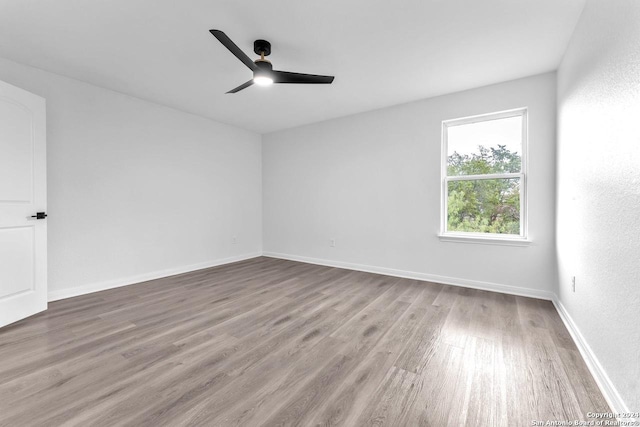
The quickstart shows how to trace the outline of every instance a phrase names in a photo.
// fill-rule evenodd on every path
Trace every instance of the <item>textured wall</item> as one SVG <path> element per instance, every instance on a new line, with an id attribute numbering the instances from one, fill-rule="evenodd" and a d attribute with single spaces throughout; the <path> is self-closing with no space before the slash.
<path id="1" fill-rule="evenodd" d="M 538 296 L 555 289 L 557 274 L 554 255 L 556 79 L 555 72 L 374 111 L 265 135 L 263 139 L 263 169 L 264 251 L 268 252 L 398 270 L 438 276 L 435 280 L 458 283 L 473 281 L 473 285 L 493 284 L 531 290 Z M 533 243 L 527 247 L 517 247 L 439 241 L 441 205 L 441 134 L 442 120 L 512 109 L 525 106 L 529 108 L 529 235 Z M 334 237 L 337 245 L 331 248 L 329 243 Z"/>
<path id="2" fill-rule="evenodd" d="M 47 101 L 47 129 L 49 265 L 49 291 L 56 293 L 69 289 L 116 281 L 125 282 L 130 278 L 261 252 L 261 139 L 260 135 L 43 71 L 0 59 L 0 79 L 44 97 Z"/>
<path id="3" fill-rule="evenodd" d="M 630 410 L 640 410 L 640 108 L 640 3 L 636 0 L 589 0 L 559 70 L 558 93 L 559 123 L 557 197 L 557 245 L 560 282 L 558 292 L 561 301 L 572 317 Z M 576 276 L 576 293 L 571 290 L 571 276 Z"/>

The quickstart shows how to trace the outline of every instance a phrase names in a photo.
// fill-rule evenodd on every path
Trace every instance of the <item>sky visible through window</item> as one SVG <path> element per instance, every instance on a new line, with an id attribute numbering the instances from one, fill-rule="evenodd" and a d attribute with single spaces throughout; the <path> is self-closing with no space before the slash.
<path id="1" fill-rule="evenodd" d="M 448 157 L 455 152 L 462 155 L 479 154 L 478 146 L 482 145 L 486 148 L 496 148 L 500 145 L 505 145 L 507 150 L 521 155 L 522 151 L 522 116 L 515 116 L 517 117 L 504 118 L 448 127 Z"/>

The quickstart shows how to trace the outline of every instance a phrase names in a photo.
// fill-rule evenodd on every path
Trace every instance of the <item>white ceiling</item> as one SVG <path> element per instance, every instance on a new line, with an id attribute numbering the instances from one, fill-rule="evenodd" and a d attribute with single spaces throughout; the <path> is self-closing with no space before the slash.
<path id="1" fill-rule="evenodd" d="M 556 69 L 586 0 L 329 0 L 319 1 L 291 0 L 61 0 L 0 0 L 0 56 L 93 84 L 262 133 L 550 71 Z M 254 86 L 235 95 L 224 93 L 251 78 L 251 72 L 207 32 L 213 28 L 223 30 L 253 59 L 252 41 L 261 37 L 273 43 L 271 59 L 275 69 L 337 76 L 332 85 L 276 85 L 266 88 Z"/>

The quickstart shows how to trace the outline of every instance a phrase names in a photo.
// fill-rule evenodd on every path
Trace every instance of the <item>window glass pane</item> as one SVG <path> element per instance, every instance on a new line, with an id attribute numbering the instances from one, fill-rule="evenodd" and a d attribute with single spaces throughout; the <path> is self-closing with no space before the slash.
<path id="1" fill-rule="evenodd" d="M 517 173 L 521 171 L 522 136 L 522 116 L 517 116 L 501 119 L 489 120 L 480 122 L 447 127 L 448 164 L 447 171 L 448 176 L 457 175 L 488 174 L 497 173 Z"/>
<path id="2" fill-rule="evenodd" d="M 510 178 L 507 179 L 464 180 L 448 181 L 448 206 L 447 231 L 505 234 L 520 235 L 520 178 Z"/>

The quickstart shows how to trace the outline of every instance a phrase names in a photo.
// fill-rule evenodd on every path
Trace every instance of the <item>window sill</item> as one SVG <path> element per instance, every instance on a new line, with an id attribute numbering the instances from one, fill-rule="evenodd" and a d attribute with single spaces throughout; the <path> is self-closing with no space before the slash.
<path id="1" fill-rule="evenodd" d="M 439 234 L 438 237 L 443 242 L 466 243 L 492 245 L 515 246 L 527 246 L 531 245 L 532 241 L 528 239 L 519 236 L 515 237 L 489 236 L 456 234 Z"/>

